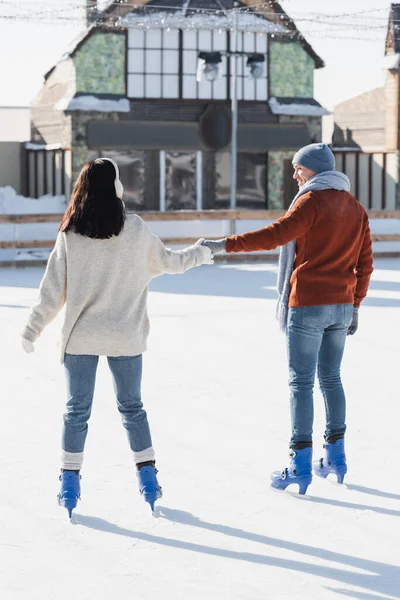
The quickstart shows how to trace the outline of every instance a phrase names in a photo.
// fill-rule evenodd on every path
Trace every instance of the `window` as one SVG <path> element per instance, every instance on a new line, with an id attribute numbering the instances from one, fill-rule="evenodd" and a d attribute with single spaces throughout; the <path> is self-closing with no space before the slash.
<path id="1" fill-rule="evenodd" d="M 240 31 L 237 35 L 237 51 L 249 53 L 260 53 L 265 56 L 264 69 L 263 75 L 258 80 L 251 77 L 247 64 L 247 55 L 237 57 L 237 94 L 238 100 L 268 100 L 268 94 L 267 41 L 267 35 L 263 33 L 258 34 L 250 32 L 246 33 Z M 236 58 L 230 57 L 231 64 Z"/>
<path id="2" fill-rule="evenodd" d="M 227 100 L 230 96 L 229 82 L 233 59 L 237 61 L 238 100 L 268 100 L 268 74 L 267 61 L 268 37 L 266 33 L 241 32 L 237 33 L 237 50 L 252 53 L 261 53 L 266 57 L 263 76 L 256 80 L 251 77 L 247 65 L 247 56 L 241 56 L 234 59 L 223 54 L 220 66 L 220 78 L 213 82 L 206 81 L 196 82 L 196 72 L 199 52 L 219 51 L 223 53 L 229 49 L 231 42 L 231 34 L 224 30 L 173 30 L 160 29 L 140 30 L 130 28 L 128 34 L 128 96 L 135 98 L 170 98 Z"/>
<path id="3" fill-rule="evenodd" d="M 182 37 L 182 61 L 183 65 L 182 74 L 182 97 L 185 99 L 228 99 L 228 85 L 227 58 L 223 57 L 220 67 L 220 71 L 221 77 L 213 82 L 203 81 L 199 83 L 196 80 L 196 74 L 199 51 L 227 51 L 228 32 L 224 31 L 220 31 L 184 30 Z"/>
<path id="4" fill-rule="evenodd" d="M 166 170 L 165 179 L 166 210 L 196 209 L 196 152 L 181 152 L 165 151 L 165 166 Z"/>
<path id="5" fill-rule="evenodd" d="M 128 96 L 139 98 L 179 98 L 179 30 L 173 30 L 169 31 L 162 29 L 145 30 L 129 29 L 128 38 Z"/>
<path id="6" fill-rule="evenodd" d="M 267 205 L 267 153 L 254 153 L 240 152 L 237 157 L 237 192 L 236 203 L 238 208 L 259 209 L 264 209 Z M 231 169 L 229 153 L 216 153 L 216 208 L 228 208 L 230 204 L 230 177 Z"/>

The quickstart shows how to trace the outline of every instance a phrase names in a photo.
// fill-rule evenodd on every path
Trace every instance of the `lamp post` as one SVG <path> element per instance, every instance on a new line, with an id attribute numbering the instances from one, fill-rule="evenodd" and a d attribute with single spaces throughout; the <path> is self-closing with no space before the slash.
<path id="1" fill-rule="evenodd" d="M 231 96 L 231 154 L 230 193 L 230 209 L 235 211 L 237 204 L 237 141 L 238 119 L 237 76 L 237 61 L 238 57 L 246 56 L 248 60 L 246 64 L 250 71 L 250 75 L 255 79 L 263 76 L 265 57 L 262 53 L 237 51 L 237 11 L 234 12 L 234 24 L 231 35 L 231 49 L 227 51 L 212 52 L 208 51 L 201 51 L 198 55 L 197 81 L 207 80 L 211 82 L 216 80 L 219 75 L 219 65 L 222 60 L 222 55 L 234 58 L 231 62 L 230 84 Z M 235 233 L 234 229 L 235 225 L 235 220 L 231 220 L 231 234 Z"/>
<path id="2" fill-rule="evenodd" d="M 238 113 L 237 88 L 237 9 L 234 12 L 234 25 L 231 37 L 231 55 L 233 59 L 231 62 L 231 142 L 231 165 L 230 184 L 231 188 L 230 205 L 231 210 L 236 210 L 237 184 L 237 135 Z M 236 220 L 234 218 L 231 222 L 231 236 L 235 233 Z"/>

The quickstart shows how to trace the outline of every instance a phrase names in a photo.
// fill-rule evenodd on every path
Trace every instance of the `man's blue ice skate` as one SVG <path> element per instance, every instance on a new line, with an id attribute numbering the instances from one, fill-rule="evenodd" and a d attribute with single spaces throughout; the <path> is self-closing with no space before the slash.
<path id="1" fill-rule="evenodd" d="M 312 480 L 312 471 L 311 467 L 312 455 L 312 447 L 308 447 L 300 450 L 291 449 L 290 454 L 290 465 L 282 471 L 274 471 L 271 475 L 271 486 L 276 489 L 280 490 L 284 490 L 291 484 L 297 484 L 299 487 L 299 494 L 304 495 Z"/>
<path id="2" fill-rule="evenodd" d="M 344 445 L 344 437 L 338 439 L 333 443 L 327 441 L 324 445 L 325 451 L 325 456 L 317 461 L 314 461 L 313 466 L 314 474 L 325 479 L 330 474 L 336 475 L 338 484 L 343 484 L 344 477 L 347 472 L 347 466 Z"/>
<path id="3" fill-rule="evenodd" d="M 155 501 L 162 497 L 162 489 L 158 482 L 157 477 L 157 470 L 154 466 L 148 465 L 140 468 L 140 469 L 137 473 L 139 484 L 139 490 L 145 501 L 149 503 L 153 512 L 154 512 L 154 507 Z"/>
<path id="4" fill-rule="evenodd" d="M 80 499 L 81 490 L 80 487 L 80 482 L 81 476 L 74 471 L 63 471 L 58 479 L 61 481 L 61 488 L 58 497 L 58 501 L 59 505 L 64 507 L 68 510 L 69 518 L 71 518 L 73 509 L 77 506 L 78 499 Z"/>

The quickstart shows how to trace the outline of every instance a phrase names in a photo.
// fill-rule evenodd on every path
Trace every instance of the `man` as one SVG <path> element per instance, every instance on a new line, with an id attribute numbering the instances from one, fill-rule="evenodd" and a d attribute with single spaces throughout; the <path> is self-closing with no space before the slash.
<path id="1" fill-rule="evenodd" d="M 271 473 L 271 486 L 283 490 L 291 483 L 299 484 L 299 494 L 305 494 L 312 478 L 313 387 L 317 368 L 326 409 L 325 456 L 313 464 L 314 474 L 325 478 L 332 472 L 341 484 L 347 469 L 344 445 L 346 400 L 340 377 L 340 369 L 347 335 L 352 335 L 357 331 L 359 306 L 366 295 L 373 270 L 372 246 L 367 213 L 350 192 L 350 183 L 345 174 L 335 171 L 335 156 L 325 144 L 311 144 L 299 150 L 293 158 L 294 175 L 300 189 L 286 215 L 265 228 L 215 241 L 203 241 L 214 252 L 248 252 L 274 249 L 281 245 L 278 278 L 278 299 L 277 316 L 282 330 L 286 332 L 289 368 L 290 402 L 292 433 L 290 441 L 290 463 L 289 468 Z"/>

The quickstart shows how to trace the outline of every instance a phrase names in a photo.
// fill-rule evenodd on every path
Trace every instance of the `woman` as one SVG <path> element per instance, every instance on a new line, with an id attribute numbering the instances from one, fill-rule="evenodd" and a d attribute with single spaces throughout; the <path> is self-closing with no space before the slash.
<path id="1" fill-rule="evenodd" d="M 345 174 L 335 171 L 335 156 L 325 144 L 311 144 L 299 150 L 293 158 L 294 176 L 300 188 L 287 214 L 268 227 L 241 235 L 235 235 L 222 240 L 203 242 L 214 252 L 248 252 L 273 249 L 282 245 L 278 276 L 279 297 L 277 315 L 282 330 L 286 332 L 289 364 L 292 431 L 290 442 L 290 467 L 271 475 L 272 486 L 283 490 L 291 483 L 298 484 L 300 493 L 304 494 L 312 479 L 313 386 L 317 368 L 326 411 L 325 456 L 314 463 L 314 474 L 324 478 L 332 472 L 341 484 L 347 471 L 344 447 L 345 421 L 345 397 L 340 376 L 341 363 L 347 335 L 354 334 L 358 326 L 358 309 L 367 292 L 373 265 L 371 238 L 367 213 L 350 192 L 350 183 Z"/>
<path id="2" fill-rule="evenodd" d="M 163 273 L 182 273 L 195 266 L 213 263 L 212 252 L 198 241 L 194 246 L 178 251 L 167 250 L 138 215 L 125 215 L 122 186 L 117 165 L 110 159 L 101 158 L 85 164 L 75 184 L 70 201 L 60 226 L 55 247 L 50 256 L 45 274 L 40 286 L 38 303 L 34 306 L 22 335 L 23 349 L 28 352 L 33 352 L 35 340 L 66 303 L 65 317 L 61 337 L 61 360 L 65 368 L 68 398 L 63 427 L 59 503 L 67 508 L 70 518 L 80 496 L 80 472 L 92 403 L 99 355 L 106 356 L 113 377 L 118 406 L 136 465 L 140 491 L 152 508 L 162 492 L 157 480 L 155 458 L 148 421 L 141 400 L 142 354 L 146 349 L 146 341 L 149 331 L 147 308 L 148 284 L 152 278 Z"/>

